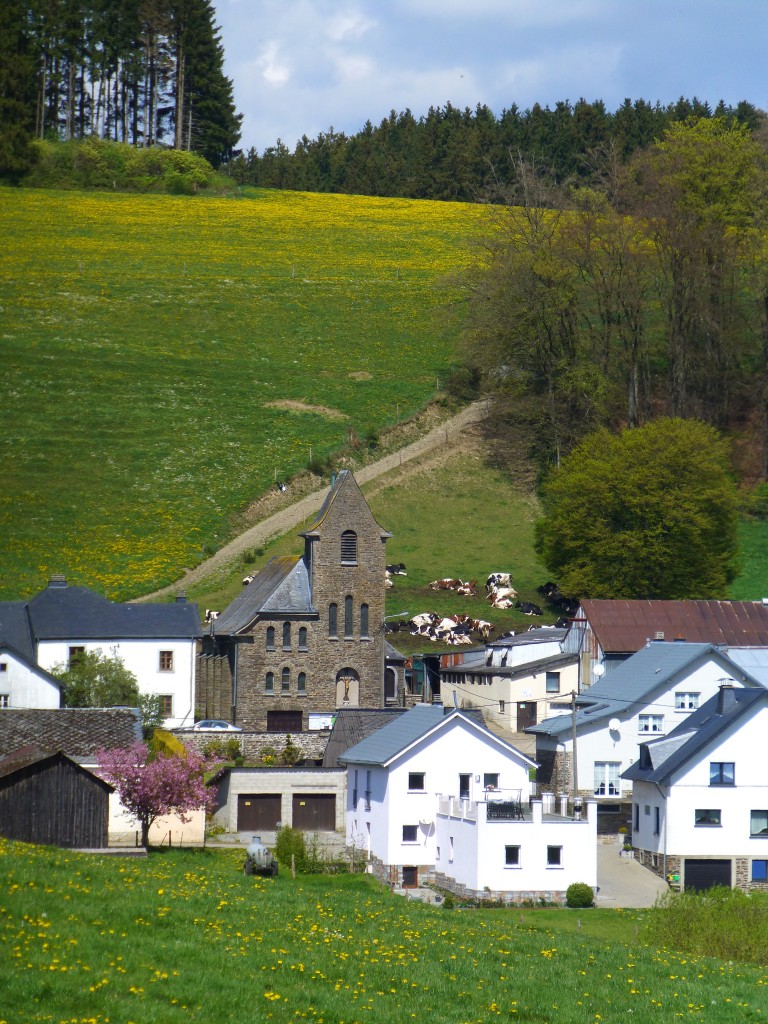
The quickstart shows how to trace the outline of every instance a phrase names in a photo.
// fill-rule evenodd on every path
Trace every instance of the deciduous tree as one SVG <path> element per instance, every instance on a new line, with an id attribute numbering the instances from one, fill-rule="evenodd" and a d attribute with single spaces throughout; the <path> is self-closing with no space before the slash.
<path id="1" fill-rule="evenodd" d="M 140 742 L 127 748 L 110 750 L 100 750 L 97 755 L 100 771 L 105 780 L 115 787 L 122 803 L 140 824 L 142 845 L 147 846 L 150 827 L 156 819 L 175 812 L 184 823 L 190 820 L 190 812 L 202 808 L 209 812 L 215 805 L 215 793 L 205 785 L 204 774 L 215 765 L 192 750 L 187 750 L 185 756 L 171 755 L 150 759 L 147 746 Z"/>
<path id="2" fill-rule="evenodd" d="M 616 436 L 604 428 L 584 439 L 553 474 L 544 490 L 544 518 L 537 524 L 536 545 L 538 553 L 564 592 L 579 597 L 614 599 L 706 599 L 726 597 L 727 584 L 735 577 L 737 552 L 737 506 L 735 486 L 730 474 L 728 445 L 712 427 L 698 421 L 663 418 Z"/>

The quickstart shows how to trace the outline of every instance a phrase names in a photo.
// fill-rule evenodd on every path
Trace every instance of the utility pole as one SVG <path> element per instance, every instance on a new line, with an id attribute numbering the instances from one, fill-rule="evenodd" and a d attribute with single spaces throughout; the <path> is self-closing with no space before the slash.
<path id="1" fill-rule="evenodd" d="M 571 691 L 571 698 L 572 728 L 572 791 L 575 797 L 577 793 L 578 777 L 577 740 L 576 711 L 576 691 Z"/>

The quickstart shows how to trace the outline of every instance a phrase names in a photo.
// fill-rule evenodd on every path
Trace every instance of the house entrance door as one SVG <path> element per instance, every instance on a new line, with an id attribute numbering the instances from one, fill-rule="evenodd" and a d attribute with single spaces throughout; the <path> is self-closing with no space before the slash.
<path id="1" fill-rule="evenodd" d="M 535 701 L 517 702 L 517 731 L 521 732 L 526 728 L 537 724 L 537 706 Z"/>

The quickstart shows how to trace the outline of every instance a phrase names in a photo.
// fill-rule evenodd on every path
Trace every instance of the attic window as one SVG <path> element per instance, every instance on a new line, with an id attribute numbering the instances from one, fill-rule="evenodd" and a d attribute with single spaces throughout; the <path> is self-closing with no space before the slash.
<path id="1" fill-rule="evenodd" d="M 3 662 L 0 662 L 0 673 L 7 672 L 7 663 Z"/>
<path id="2" fill-rule="evenodd" d="M 344 531 L 341 536 L 341 560 L 342 564 L 357 564 L 358 553 L 357 550 L 357 534 L 353 531 Z"/>

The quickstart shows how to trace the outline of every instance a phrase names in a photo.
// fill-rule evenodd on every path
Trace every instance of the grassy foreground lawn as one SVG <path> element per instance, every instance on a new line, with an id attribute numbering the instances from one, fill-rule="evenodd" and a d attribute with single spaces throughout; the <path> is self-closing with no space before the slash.
<path id="1" fill-rule="evenodd" d="M 346 440 L 351 430 L 360 436 L 413 413 L 427 401 L 452 361 L 454 331 L 442 314 L 452 292 L 444 279 L 471 260 L 474 241 L 487 227 L 487 209 L 479 206 L 253 190 L 239 198 L 199 198 L 0 189 L 4 245 L 0 249 L 0 339 L 6 400 L 1 407 L 0 445 L 7 474 L 0 503 L 3 569 L 0 598 L 30 596 L 55 571 L 119 600 L 147 592 L 174 579 L 227 538 L 231 516 L 274 483 L 275 471 L 284 478 Z"/>
<path id="2" fill-rule="evenodd" d="M 642 914 L 616 911 L 446 910 L 404 901 L 361 876 L 245 878 L 241 853 L 167 850 L 142 861 L 103 858 L 0 842 L 3 893 L 0 897 L 0 1021 L 10 1024 L 41 1022 L 89 1024 L 166 1024 L 173 1021 L 234 1022 L 250 1021 L 401 1024 L 409 1019 L 459 1024 L 500 1020 L 572 1023 L 625 1020 L 639 1024 L 678 1019 L 713 1024 L 765 1020 L 768 975 L 763 969 L 681 956 L 644 944 Z"/>

